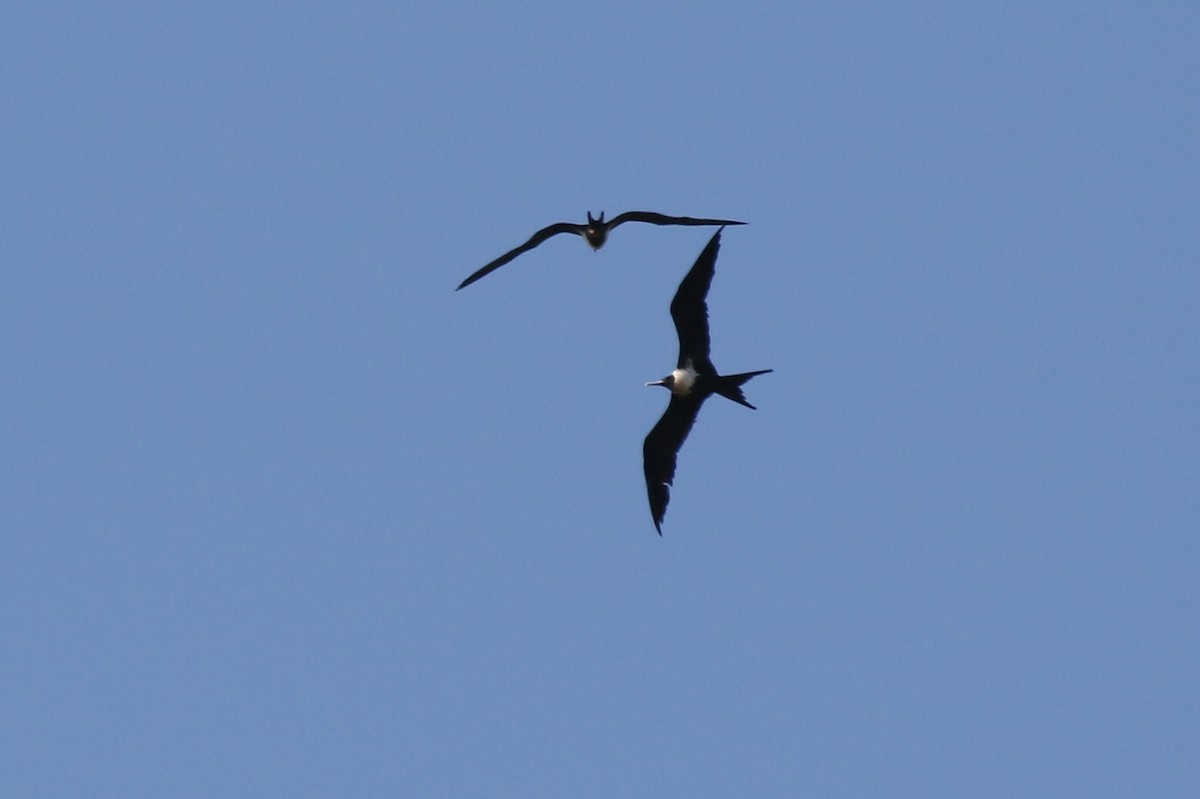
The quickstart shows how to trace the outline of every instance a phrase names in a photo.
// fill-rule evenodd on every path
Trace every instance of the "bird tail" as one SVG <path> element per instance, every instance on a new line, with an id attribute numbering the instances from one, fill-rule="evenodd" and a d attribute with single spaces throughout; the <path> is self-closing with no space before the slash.
<path id="1" fill-rule="evenodd" d="M 737 374 L 718 376 L 715 393 L 751 409 L 756 409 L 745 398 L 740 387 L 755 376 L 772 372 L 772 369 L 761 370 Z"/>

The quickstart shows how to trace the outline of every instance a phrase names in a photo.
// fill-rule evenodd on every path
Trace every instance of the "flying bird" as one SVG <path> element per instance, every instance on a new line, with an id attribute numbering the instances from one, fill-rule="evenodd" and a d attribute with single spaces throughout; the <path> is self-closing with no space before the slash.
<path id="1" fill-rule="evenodd" d="M 672 393 L 667 409 L 645 439 L 643 449 L 645 479 L 652 518 L 659 534 L 669 500 L 669 490 L 675 476 L 678 453 L 690 431 L 705 400 L 715 393 L 753 410 L 740 387 L 753 377 L 773 371 L 768 369 L 730 375 L 719 375 L 710 359 L 710 337 L 706 299 L 714 274 L 721 233 L 718 229 L 679 286 L 669 308 L 679 338 L 679 353 L 677 367 L 670 375 L 645 385 L 667 387 Z"/>
<path id="2" fill-rule="evenodd" d="M 606 222 L 602 211 L 598 218 L 593 218 L 589 210 L 586 224 L 559 222 L 543 228 L 531 236 L 529 240 L 485 265 L 460 283 L 456 291 L 473 283 L 554 236 L 564 233 L 572 233 L 583 237 L 594 251 L 600 249 L 604 244 L 610 231 L 625 222 L 640 222 L 658 225 L 706 226 L 717 225 L 744 225 L 739 221 L 669 216 L 652 212 L 638 211 L 625 212 Z"/>

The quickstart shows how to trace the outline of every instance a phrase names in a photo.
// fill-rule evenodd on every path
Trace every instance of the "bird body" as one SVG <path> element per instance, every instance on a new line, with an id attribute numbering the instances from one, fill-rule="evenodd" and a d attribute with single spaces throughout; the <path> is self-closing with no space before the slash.
<path id="1" fill-rule="evenodd" d="M 677 367 L 667 377 L 645 384 L 667 387 L 672 393 L 667 409 L 645 439 L 643 447 L 644 472 L 652 517 L 659 535 L 669 498 L 669 491 L 675 475 L 678 453 L 693 426 L 704 401 L 715 393 L 753 410 L 740 387 L 753 377 L 773 371 L 769 369 L 721 376 L 710 361 L 710 341 L 706 298 L 714 274 L 723 226 L 713 236 L 681 283 L 670 306 L 680 345 Z"/>
<path id="2" fill-rule="evenodd" d="M 719 225 L 741 225 L 745 223 L 739 221 L 669 216 L 653 212 L 630 211 L 621 214 L 606 222 L 603 212 L 595 218 L 588 211 L 586 224 L 559 222 L 543 228 L 534 234 L 524 243 L 485 265 L 462 281 L 456 290 L 460 290 L 508 263 L 552 237 L 564 233 L 572 233 L 583 237 L 594 251 L 599 249 L 606 243 L 609 232 L 625 222 L 639 222 L 660 225 L 704 226 Z"/>
<path id="3" fill-rule="evenodd" d="M 601 212 L 598 218 L 593 218 L 590 211 L 587 213 L 588 221 L 582 233 L 584 238 L 594 251 L 599 249 L 605 244 L 609 230 L 616 224 L 615 220 L 610 224 L 606 224 L 604 220 L 604 212 Z"/>

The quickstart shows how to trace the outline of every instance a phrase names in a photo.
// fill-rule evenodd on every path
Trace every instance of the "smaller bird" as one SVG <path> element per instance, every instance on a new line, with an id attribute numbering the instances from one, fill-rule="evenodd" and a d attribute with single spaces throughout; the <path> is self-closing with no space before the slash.
<path id="1" fill-rule="evenodd" d="M 741 386 L 753 377 L 774 371 L 767 369 L 731 375 L 719 375 L 710 359 L 710 337 L 706 299 L 714 275 L 722 228 L 715 233 L 679 286 L 670 306 L 670 312 L 679 338 L 679 355 L 676 368 L 670 375 L 645 385 L 667 387 L 672 393 L 667 409 L 645 439 L 643 448 L 644 472 L 652 518 L 659 535 L 669 500 L 669 491 L 675 475 L 678 453 L 693 426 L 704 401 L 715 393 L 749 408 L 756 409 L 745 398 Z"/>
<path id="2" fill-rule="evenodd" d="M 490 262 L 463 280 L 455 290 L 460 290 L 487 275 L 552 237 L 564 233 L 572 233 L 583 237 L 594 250 L 600 249 L 604 244 L 610 231 L 625 222 L 640 222 L 658 225 L 706 226 L 717 225 L 744 225 L 739 221 L 669 216 L 653 212 L 631 211 L 623 213 L 606 222 L 602 211 L 597 219 L 588 211 L 586 224 L 559 222 L 548 226 L 533 234 L 528 241 Z"/>

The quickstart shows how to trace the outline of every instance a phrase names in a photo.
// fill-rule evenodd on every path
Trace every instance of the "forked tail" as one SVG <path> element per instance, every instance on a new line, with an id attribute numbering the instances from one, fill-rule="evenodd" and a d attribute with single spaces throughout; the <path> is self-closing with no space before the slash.
<path id="1" fill-rule="evenodd" d="M 740 387 L 755 376 L 772 372 L 772 369 L 761 370 L 730 375 L 723 375 L 718 378 L 715 393 L 751 409 L 756 409 L 745 398 Z"/>

